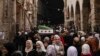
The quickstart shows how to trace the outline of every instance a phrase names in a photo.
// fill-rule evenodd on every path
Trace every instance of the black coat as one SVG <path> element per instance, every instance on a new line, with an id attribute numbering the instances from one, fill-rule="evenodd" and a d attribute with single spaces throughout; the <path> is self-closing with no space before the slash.
<path id="1" fill-rule="evenodd" d="M 93 56 L 100 56 L 100 50 L 96 51 L 94 54 L 93 52 Z"/>
<path id="2" fill-rule="evenodd" d="M 23 55 L 26 56 L 36 56 L 36 52 L 37 51 L 33 50 L 28 53 L 24 52 Z"/>
<path id="3" fill-rule="evenodd" d="M 36 52 L 36 56 L 45 56 L 46 54 L 46 52 Z"/>

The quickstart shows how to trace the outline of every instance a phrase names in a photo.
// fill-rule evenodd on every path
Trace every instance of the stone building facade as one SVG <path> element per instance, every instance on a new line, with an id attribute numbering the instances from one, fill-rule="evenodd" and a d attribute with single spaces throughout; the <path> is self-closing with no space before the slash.
<path id="1" fill-rule="evenodd" d="M 94 31 L 95 21 L 95 1 L 97 0 L 87 0 L 89 1 L 85 0 L 66 0 L 68 1 L 65 0 L 66 4 L 65 2 L 66 7 L 64 8 L 68 8 L 64 10 L 68 12 L 65 12 L 65 14 L 67 14 L 68 19 L 75 21 L 74 22 L 75 27 L 79 29 L 77 30 L 79 30 L 83 31 L 84 29 L 84 21 L 86 21 L 84 18 L 85 18 L 84 15 L 85 17 L 84 11 L 86 13 L 87 13 L 88 17 L 87 15 L 88 19 L 87 17 L 88 20 L 87 21 L 90 21 L 91 25 L 90 23 L 91 27 L 91 31 L 93 32 Z M 66 21 L 67 21 L 67 20 L 65 17 Z M 85 5 L 87 6 L 84 6 Z M 66 24 L 66 23 L 65 22 L 65 24 Z M 87 22 L 87 24 L 88 24 L 88 23 Z M 86 11 L 87 11 L 87 12 L 86 12 Z"/>
<path id="2" fill-rule="evenodd" d="M 12 40 L 16 32 L 16 29 L 26 31 L 30 29 L 31 28 L 26 28 L 29 27 L 36 27 L 37 25 L 37 14 L 39 3 L 38 5 L 38 0 L 0 0 L 0 32 L 4 32 L 5 34 L 5 39 L 8 40 Z M 93 32 L 96 25 L 100 25 L 100 17 L 99 19 L 100 13 L 99 14 L 100 10 L 99 12 L 100 6 L 100 1 L 98 0 L 74 0 L 75 1 L 71 0 L 64 0 L 64 18 L 65 16 L 64 22 L 65 20 L 64 24 L 65 26 L 67 25 L 69 21 L 74 21 L 74 23 L 79 29 L 80 30 L 87 31 L 90 25 L 91 32 L 92 30 Z M 74 1 L 73 2 L 73 3 L 70 2 Z M 30 9 L 27 8 L 29 7 Z M 20 27 L 17 27 L 18 26 Z"/>
<path id="3" fill-rule="evenodd" d="M 4 34 L 0 34 L 4 36 L 4 37 L 3 39 L 1 35 L 0 39 L 1 38 L 0 40 L 5 39 L 6 41 L 9 40 L 9 41 L 14 37 L 15 33 L 15 27 L 16 21 L 15 23 L 16 15 L 15 17 L 16 12 L 15 14 L 15 8 L 14 10 L 15 6 L 14 8 L 15 3 L 14 5 L 14 0 L 0 0 L 0 9 L 1 7 L 0 12 L 0 32 Z"/>

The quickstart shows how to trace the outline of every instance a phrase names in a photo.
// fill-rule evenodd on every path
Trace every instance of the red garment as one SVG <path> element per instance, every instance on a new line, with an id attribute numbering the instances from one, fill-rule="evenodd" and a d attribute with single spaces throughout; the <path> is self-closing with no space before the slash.
<path id="1" fill-rule="evenodd" d="M 83 55 L 82 53 L 81 56 L 93 56 L 91 54 Z"/>
<path id="2" fill-rule="evenodd" d="M 65 43 L 64 38 L 62 37 L 60 37 L 61 42 L 62 40 L 63 46 Z"/>

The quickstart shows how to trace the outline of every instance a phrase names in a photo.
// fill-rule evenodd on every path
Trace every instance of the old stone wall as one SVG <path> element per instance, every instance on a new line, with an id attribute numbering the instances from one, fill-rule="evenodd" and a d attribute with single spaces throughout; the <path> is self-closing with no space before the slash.
<path id="1" fill-rule="evenodd" d="M 1 32 L 5 33 L 3 34 L 4 36 L 3 40 L 1 36 L 0 42 L 2 39 L 4 42 L 9 41 L 13 41 L 12 40 L 15 34 L 15 28 L 16 30 L 15 25 L 16 27 L 15 23 L 14 16 L 16 14 L 12 13 L 14 12 L 13 8 L 14 9 L 13 5 L 14 5 L 13 1 L 14 3 L 14 0 L 0 0 L 0 32 Z M 6 41 L 4 41 L 4 40 L 5 40 Z"/>

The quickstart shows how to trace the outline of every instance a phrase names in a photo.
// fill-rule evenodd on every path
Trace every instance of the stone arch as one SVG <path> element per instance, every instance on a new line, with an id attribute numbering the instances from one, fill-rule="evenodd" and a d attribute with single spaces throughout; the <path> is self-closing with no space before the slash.
<path id="1" fill-rule="evenodd" d="M 55 1 L 52 0 L 52 1 L 51 0 L 39 0 L 41 2 L 42 5 L 39 5 L 39 6 L 43 6 L 41 8 L 39 7 L 41 9 L 42 12 L 41 12 L 41 14 L 38 14 L 41 15 L 41 17 L 43 18 L 43 22 L 44 24 L 46 23 L 46 25 L 53 25 L 56 24 L 57 25 L 57 24 L 63 24 L 64 23 L 64 14 L 65 12 L 62 11 L 64 10 L 64 1 L 63 0 L 55 0 Z M 40 20 L 38 15 L 38 20 Z M 57 22 L 56 20 L 58 20 Z M 48 23 L 49 20 L 49 23 Z M 39 25 L 39 22 L 38 25 Z M 46 22 L 44 23 L 44 22 Z M 43 8 L 43 9 L 42 8 Z M 42 23 L 41 24 L 42 24 Z"/>
<path id="2" fill-rule="evenodd" d="M 67 16 L 68 18 L 66 19 L 69 19 L 69 7 L 67 7 Z"/>
<path id="3" fill-rule="evenodd" d="M 83 27 L 83 0 L 78 0 L 80 7 L 80 30 L 84 31 L 83 30 L 84 28 Z"/>
<path id="4" fill-rule="evenodd" d="M 69 11 L 68 15 L 69 13 L 69 19 L 71 19 L 71 4 L 70 0 L 67 0 L 67 8 Z"/>
<path id="5" fill-rule="evenodd" d="M 74 17 L 74 9 L 72 5 L 71 6 L 71 19 L 75 18 Z"/>
<path id="6" fill-rule="evenodd" d="M 95 12 L 95 32 L 96 32 L 100 33 L 100 7 L 97 5 L 100 5 L 100 1 L 99 0 L 95 0 L 95 9 L 96 7 Z"/>
<path id="7" fill-rule="evenodd" d="M 91 6 L 90 1 L 92 0 L 83 0 L 83 12 L 84 20 L 83 18 L 84 27 L 84 31 L 89 32 L 90 32 L 91 29 L 90 24 L 90 18 L 89 20 L 90 16 L 89 16 L 91 12 Z"/>
<path id="8" fill-rule="evenodd" d="M 76 21 L 77 19 L 76 24 L 76 26 L 78 30 L 81 30 L 80 27 L 81 29 L 80 25 L 81 21 L 80 23 L 80 5 L 78 1 L 76 1 L 76 12 L 75 10 L 76 16 Z"/>
<path id="9" fill-rule="evenodd" d="M 74 16 L 73 14 L 73 19 L 75 27 L 76 29 L 76 4 L 77 0 L 72 0 L 73 12 Z"/>
<path id="10" fill-rule="evenodd" d="M 71 13 L 72 11 L 71 11 L 71 6 L 73 6 L 74 9 L 73 10 L 74 10 L 74 25 L 78 25 L 76 23 L 77 18 L 76 18 L 77 16 L 76 16 L 76 7 L 77 5 L 76 5 L 78 1 L 79 5 L 80 8 L 79 8 L 80 10 L 79 11 L 80 11 L 80 30 L 84 31 L 84 30 L 87 31 L 87 30 L 85 30 L 86 25 L 84 21 L 87 21 L 88 22 L 88 20 L 87 19 L 90 18 L 90 20 L 89 20 L 91 22 L 91 28 L 90 28 L 92 32 L 94 31 L 94 27 L 95 27 L 95 6 L 94 6 L 95 0 L 67 0 L 67 6 L 68 8 L 67 9 L 69 9 L 69 13 L 68 13 L 70 18 L 71 18 Z M 84 12 L 83 12 L 84 11 L 84 6 L 83 5 L 86 5 L 84 4 L 84 1 L 89 1 L 89 5 L 90 5 L 89 12 L 88 13 L 89 13 L 88 18 L 86 19 L 87 20 L 83 19 L 83 18 L 86 14 L 84 15 Z M 90 9 L 92 9 L 90 10 Z M 88 28 L 88 27 L 87 27 Z"/>

